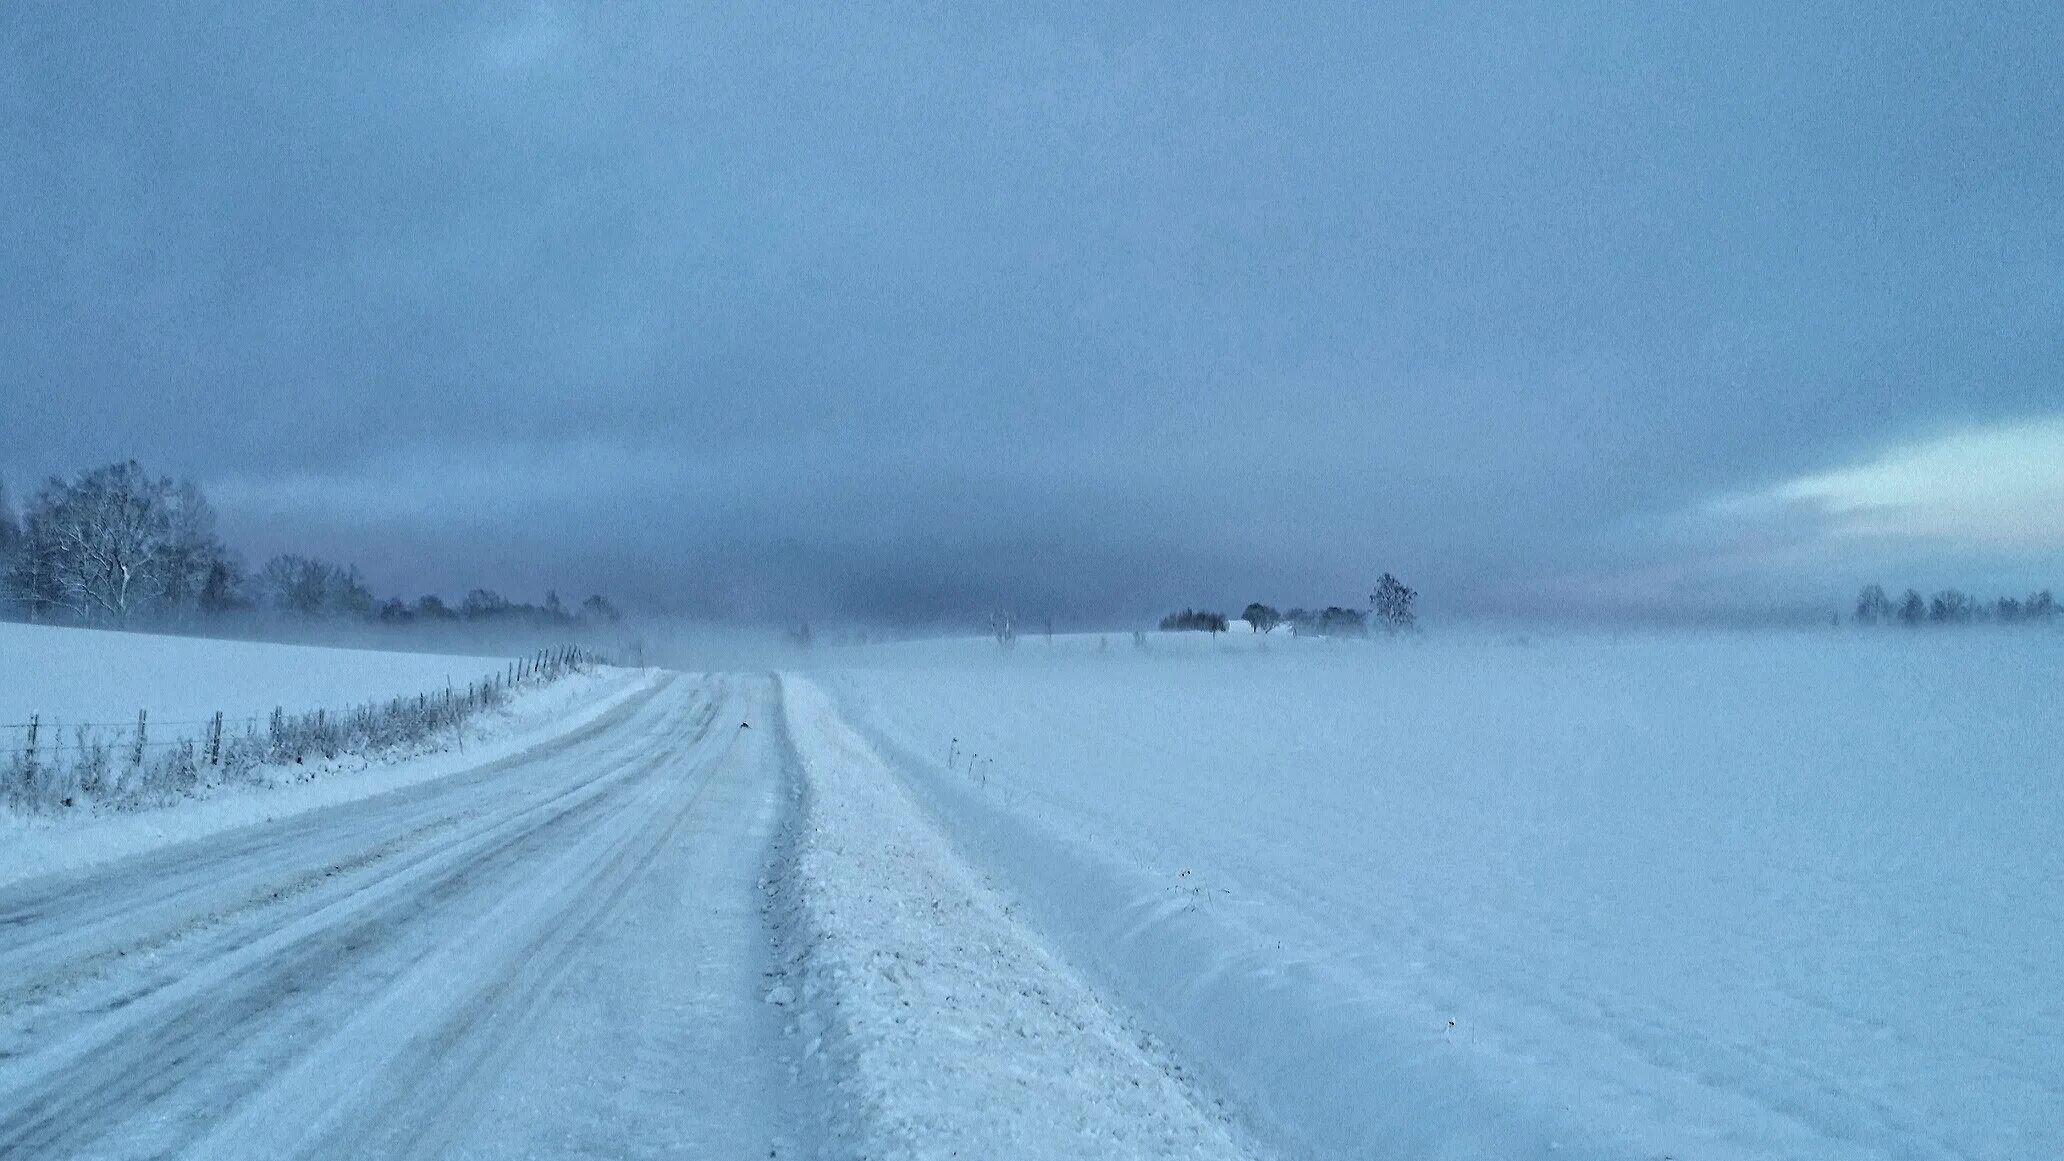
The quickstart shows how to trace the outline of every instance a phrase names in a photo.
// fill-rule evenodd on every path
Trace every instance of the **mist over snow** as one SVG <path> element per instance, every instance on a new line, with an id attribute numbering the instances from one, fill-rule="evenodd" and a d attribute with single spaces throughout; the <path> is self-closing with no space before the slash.
<path id="1" fill-rule="evenodd" d="M 2027 1161 L 2064 1158 L 2064 310 L 2064 4 L 1881 2 L 1563 5 L 525 1 L 432 5 L 2 1 L 0 36 L 0 1157 L 693 1157 L 1195 1161 Z"/>
<path id="2" fill-rule="evenodd" d="M 2053 680 L 2064 645 L 2057 633 L 1821 633 L 1494 635 L 1384 644 L 1191 634 L 1022 641 L 1013 651 L 967 641 L 876 648 L 814 677 L 1004 898 L 1106 993 L 1131 1003 L 1208 1086 L 1290 1155 L 1416 1157 L 2029 1158 L 2064 1150 L 2058 1087 L 2064 910 L 2051 886 L 2064 871 L 2064 788 L 2053 757 L 2064 740 L 2064 703 Z M 872 758 L 847 757 L 821 779 L 849 779 Z"/>

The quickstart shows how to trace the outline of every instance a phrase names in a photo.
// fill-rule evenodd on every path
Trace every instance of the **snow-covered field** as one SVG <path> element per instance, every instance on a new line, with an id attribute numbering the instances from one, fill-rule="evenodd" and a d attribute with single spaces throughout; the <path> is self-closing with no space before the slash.
<path id="1" fill-rule="evenodd" d="M 0 725 L 25 722 L 30 714 L 40 714 L 44 723 L 133 723 L 140 709 L 157 722 L 197 721 L 219 711 L 229 717 L 262 716 L 279 706 L 295 713 L 320 707 L 339 707 L 446 688 L 448 681 L 462 688 L 501 670 L 508 659 L 327 648 L 0 623 Z"/>
<path id="2" fill-rule="evenodd" d="M 41 753 L 62 758 L 67 726 L 103 721 L 124 746 L 136 704 L 151 707 L 151 738 L 202 738 L 209 706 L 257 716 L 276 704 L 296 714 L 441 689 L 449 672 L 462 687 L 503 669 L 502 659 L 366 651 L 107 632 L 0 623 L 0 759 L 11 760 L 28 735 L 20 725 L 31 711 L 42 715 Z M 464 728 L 390 754 L 341 754 L 330 760 L 253 770 L 234 780 L 206 780 L 166 808 L 109 810 L 94 804 L 54 815 L 0 810 L 0 885 L 78 868 L 374 795 L 485 765 L 577 728 L 655 681 L 655 673 L 598 667 L 551 682 L 517 688 L 508 703 L 470 719 Z"/>
<path id="3" fill-rule="evenodd" d="M 2056 686 L 2064 635 L 1972 632 L 1426 639 L 1348 644 L 1174 635 L 1023 640 L 1009 653 L 977 640 L 814 651 L 809 672 L 770 678 L 602 669 L 521 693 L 466 744 L 220 792 L 163 809 L 0 818 L 0 1155 L 632 1155 L 1103 1158 L 2027 1158 L 2064 1156 L 2064 898 L 2064 700 Z M 453 660 L 89 635 L 93 650 L 45 651 L 41 667 L 96 652 L 111 674 L 137 670 L 117 646 L 184 656 L 183 680 L 120 691 L 222 700 L 231 669 L 192 663 L 208 649 L 319 701 L 389 696 Z"/>
<path id="4" fill-rule="evenodd" d="M 1145 654 L 1120 637 L 1022 641 L 1011 654 L 974 641 L 879 649 L 820 679 L 1030 927 L 1165 1040 L 1263 1137 L 1327 1157 L 2030 1158 L 2064 1155 L 2064 731 L 2064 635 L 1974 632 L 1324 643 L 1153 636 Z"/>
<path id="5" fill-rule="evenodd" d="M 493 765 L 578 729 L 651 686 L 655 672 L 603 669 L 566 677 L 549 685 L 520 692 L 507 707 L 489 713 L 467 726 L 462 746 L 457 738 L 389 759 L 344 756 L 308 767 L 263 770 L 257 782 L 212 788 L 203 796 L 158 809 L 74 812 L 61 815 L 21 815 L 0 810 L 0 887 L 26 879 L 83 868 L 254 825 L 276 823 L 310 811 L 356 801 Z"/>

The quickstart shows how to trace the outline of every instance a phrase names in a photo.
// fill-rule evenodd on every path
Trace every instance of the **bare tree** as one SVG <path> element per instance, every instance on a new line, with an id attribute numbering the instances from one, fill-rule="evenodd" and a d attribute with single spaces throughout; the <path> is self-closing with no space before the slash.
<path id="1" fill-rule="evenodd" d="M 219 616 L 248 608 L 249 602 L 246 593 L 248 582 L 238 561 L 225 550 L 211 562 L 197 598 L 198 611 L 207 616 Z"/>
<path id="2" fill-rule="evenodd" d="M 1282 623 L 1283 617 L 1275 608 L 1259 602 L 1255 602 L 1246 607 L 1241 614 L 1242 619 L 1249 624 L 1251 632 L 1265 635 L 1271 632 Z"/>
<path id="3" fill-rule="evenodd" d="M 327 565 L 322 561 L 284 552 L 269 559 L 257 574 L 255 585 L 263 603 L 275 611 L 306 616 L 318 616 L 322 611 L 328 584 Z"/>
<path id="4" fill-rule="evenodd" d="M 1395 634 L 1416 628 L 1416 615 L 1413 606 L 1417 596 L 1416 590 L 1405 585 L 1392 574 L 1386 572 L 1380 577 L 1376 588 L 1369 599 L 1377 621 L 1388 633 Z"/>
<path id="5" fill-rule="evenodd" d="M 1335 606 L 1330 606 L 1315 614 L 1313 634 L 1324 637 L 1365 637 L 1368 632 L 1367 619 L 1369 614 L 1361 610 Z"/>
<path id="6" fill-rule="evenodd" d="M 468 592 L 462 601 L 460 608 L 462 616 L 469 620 L 483 619 L 506 614 L 511 607 L 511 601 L 493 589 L 477 588 Z"/>
<path id="7" fill-rule="evenodd" d="M 309 617 L 329 616 L 369 618 L 377 614 L 378 602 L 357 567 L 293 554 L 281 554 L 268 561 L 260 571 L 255 583 L 264 604 L 278 611 Z"/>
<path id="8" fill-rule="evenodd" d="M 1870 584 L 1861 590 L 1856 607 L 1855 618 L 1858 623 L 1865 624 L 1889 623 L 1895 615 L 1894 608 L 1884 589 L 1880 585 Z"/>
<path id="9" fill-rule="evenodd" d="M 63 610 L 57 581 L 56 542 L 43 528 L 41 518 L 32 510 L 23 520 L 22 533 L 4 577 L 0 577 L 0 591 L 18 611 L 32 621 L 42 621 L 58 616 Z"/>
<path id="10" fill-rule="evenodd" d="M 160 567 L 162 586 L 159 602 L 164 614 L 180 619 L 197 612 L 208 612 L 204 596 L 219 602 L 225 594 L 221 586 L 228 578 L 228 551 L 215 533 L 216 518 L 212 507 L 192 481 L 180 481 L 166 494 L 167 534 Z"/>
<path id="11" fill-rule="evenodd" d="M 1198 610 L 1187 607 L 1177 613 L 1170 613 L 1159 622 L 1158 627 L 1162 632 L 1183 631 L 1202 631 L 1216 634 L 1228 631 L 1230 621 L 1224 614 L 1203 610 Z"/>
<path id="12" fill-rule="evenodd" d="M 621 622 L 623 618 L 621 611 L 610 601 L 601 594 L 592 594 L 580 605 L 580 614 L 583 619 L 602 624 L 615 624 Z"/>
<path id="13" fill-rule="evenodd" d="M 1975 604 L 1967 594 L 1954 588 L 1935 593 L 1930 603 L 1929 616 L 1932 621 L 1939 623 L 1963 623 L 1973 619 L 1976 609 Z"/>
<path id="14" fill-rule="evenodd" d="M 325 596 L 325 606 L 332 615 L 359 618 L 370 618 L 376 614 L 378 601 L 356 565 L 332 565 L 329 575 L 329 583 Z"/>
<path id="15" fill-rule="evenodd" d="M 5 487 L 4 480 L 0 480 L 0 573 L 4 571 L 18 549 L 22 535 L 20 527 Z"/>
<path id="16" fill-rule="evenodd" d="M 1927 604 L 1916 590 L 1908 589 L 1903 595 L 1899 604 L 1897 614 L 1900 621 L 1907 626 L 1915 626 L 1924 622 L 1927 614 Z"/>
<path id="17" fill-rule="evenodd" d="M 430 593 L 419 598 L 414 607 L 416 619 L 428 621 L 449 621 L 457 619 L 457 614 L 451 610 L 439 596 Z"/>
<path id="18" fill-rule="evenodd" d="M 4 481 L 0 481 L 0 612 L 4 612 L 8 607 L 19 603 L 14 592 L 15 569 L 23 551 L 24 534 L 5 489 Z"/>

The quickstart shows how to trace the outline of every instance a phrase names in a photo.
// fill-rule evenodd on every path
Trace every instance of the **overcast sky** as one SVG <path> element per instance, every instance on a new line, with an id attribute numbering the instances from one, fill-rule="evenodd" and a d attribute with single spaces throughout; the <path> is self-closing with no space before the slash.
<path id="1" fill-rule="evenodd" d="M 1384 568 L 1417 582 L 1434 610 L 1648 614 L 1841 600 L 1865 580 L 2015 589 L 2064 581 L 2064 17 L 2056 3 L 1016 5 L 9 3 L 0 23 L 0 475 L 18 495 L 44 476 L 124 457 L 203 482 L 248 555 L 290 549 L 359 560 L 381 590 L 602 588 L 637 604 L 722 615 L 953 621 L 1002 605 L 1084 624 L 1191 602 L 1359 603 Z"/>

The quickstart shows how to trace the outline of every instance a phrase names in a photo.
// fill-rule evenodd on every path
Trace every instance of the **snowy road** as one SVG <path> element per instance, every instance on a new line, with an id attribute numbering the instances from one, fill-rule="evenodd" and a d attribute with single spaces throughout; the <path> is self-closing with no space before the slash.
<path id="1" fill-rule="evenodd" d="M 787 791 L 776 729 L 740 730 L 776 704 L 771 680 L 673 677 L 560 739 L 477 771 L 0 892 L 0 1157 L 567 1156 L 788 1156 L 796 1103 L 779 1016 L 759 996 L 769 955 L 759 889 Z"/>

